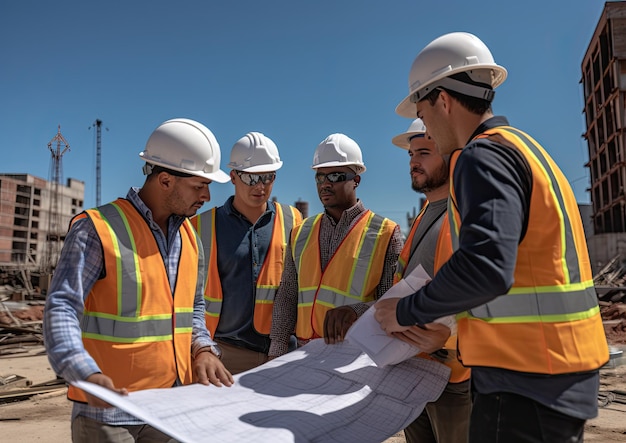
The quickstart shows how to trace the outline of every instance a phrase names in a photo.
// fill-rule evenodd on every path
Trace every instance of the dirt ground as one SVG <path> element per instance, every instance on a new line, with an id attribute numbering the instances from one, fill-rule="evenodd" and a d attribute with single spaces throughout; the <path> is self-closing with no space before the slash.
<path id="1" fill-rule="evenodd" d="M 36 395 L 27 400 L 12 403 L 0 404 L 0 433 L 2 441 L 27 443 L 34 442 L 70 442 L 70 418 L 71 406 L 66 397 L 66 389 L 62 388 L 50 393 Z M 599 442 L 626 441 L 626 404 L 619 402 L 623 399 L 626 403 L 626 395 L 621 398 L 617 397 L 600 409 L 599 416 L 586 424 L 585 442 Z M 0 377 L 15 374 L 28 378 L 34 385 L 55 379 L 55 375 L 49 366 L 42 346 L 34 346 L 29 352 L 7 356 L 0 356 Z M 622 358 L 621 364 L 602 368 L 601 391 L 620 391 L 626 394 L 626 358 Z M 386 443 L 405 443 L 401 433 L 383 442 Z M 626 345 L 621 348 L 626 352 Z"/>

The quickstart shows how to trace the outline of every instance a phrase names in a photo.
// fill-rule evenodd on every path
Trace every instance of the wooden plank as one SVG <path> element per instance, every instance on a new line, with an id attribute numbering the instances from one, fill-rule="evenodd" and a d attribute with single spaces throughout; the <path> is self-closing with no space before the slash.
<path id="1" fill-rule="evenodd" d="M 55 382 L 49 385 L 45 384 L 40 384 L 24 389 L 18 389 L 2 392 L 0 392 L 0 404 L 29 399 L 32 396 L 56 391 L 67 388 L 65 381 L 61 379 L 58 379 L 47 383 Z"/>

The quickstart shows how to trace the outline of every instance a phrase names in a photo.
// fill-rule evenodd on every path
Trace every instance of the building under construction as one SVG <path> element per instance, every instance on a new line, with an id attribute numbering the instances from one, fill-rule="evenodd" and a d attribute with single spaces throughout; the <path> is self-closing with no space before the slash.
<path id="1" fill-rule="evenodd" d="M 43 293 L 48 287 L 49 278 L 56 266 L 71 217 L 82 211 L 84 196 L 84 182 L 69 178 L 65 186 L 62 182 L 62 157 L 69 149 L 69 144 L 61 133 L 59 124 L 58 132 L 47 145 L 51 154 L 50 175 L 53 178 L 49 181 L 27 174 L 0 174 L 0 284 L 12 286 L 17 284 L 28 293 L 34 293 L 33 285 L 39 286 Z"/>
<path id="2" fill-rule="evenodd" d="M 581 67 L 586 127 L 583 137 L 587 140 L 589 156 L 588 166 L 590 171 L 593 230 L 593 235 L 588 237 L 589 247 L 592 263 L 596 267 L 606 264 L 614 255 L 626 253 L 626 54 L 626 1 L 606 2 L 583 59 Z"/>
<path id="3" fill-rule="evenodd" d="M 66 185 L 58 185 L 49 181 L 27 174 L 0 174 L 0 267 L 4 272 L 4 279 L 16 272 L 26 271 L 38 275 L 48 275 L 55 266 L 71 217 L 83 210 L 84 192 L 85 187 L 84 182 L 74 179 L 68 179 Z"/>

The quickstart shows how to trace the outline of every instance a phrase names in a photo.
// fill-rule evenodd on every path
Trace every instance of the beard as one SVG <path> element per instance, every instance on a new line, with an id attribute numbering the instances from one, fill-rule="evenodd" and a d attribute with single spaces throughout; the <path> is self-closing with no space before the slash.
<path id="1" fill-rule="evenodd" d="M 432 191 L 439 188 L 443 186 L 447 183 L 448 177 L 448 169 L 446 164 L 443 164 L 442 166 L 434 171 L 432 175 L 428 175 L 425 180 L 421 184 L 416 180 L 412 179 L 412 183 L 411 186 L 414 191 L 422 193 Z M 424 172 L 421 169 L 420 172 Z"/>
<path id="2" fill-rule="evenodd" d="M 178 190 L 175 186 L 172 191 L 166 198 L 166 206 L 172 214 L 182 217 L 191 217 L 196 214 L 198 209 L 193 206 L 200 203 L 200 206 L 203 202 L 194 202 L 190 205 L 188 202 Z"/>

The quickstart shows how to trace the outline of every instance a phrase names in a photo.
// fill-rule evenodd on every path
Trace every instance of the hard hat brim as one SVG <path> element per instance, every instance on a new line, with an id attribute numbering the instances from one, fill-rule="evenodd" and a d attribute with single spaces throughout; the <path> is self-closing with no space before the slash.
<path id="1" fill-rule="evenodd" d="M 343 167 L 343 166 L 350 167 L 355 167 L 359 169 L 358 175 L 359 174 L 361 174 L 366 171 L 366 167 L 362 164 L 342 162 L 336 161 L 332 161 L 334 162 L 319 163 L 321 164 L 314 165 L 310 168 L 314 169 L 329 167 L 336 167 L 334 166 Z"/>
<path id="2" fill-rule="evenodd" d="M 197 174 L 193 174 L 192 172 L 192 175 L 196 175 L 202 177 L 207 178 L 215 182 L 220 183 L 226 183 L 230 181 L 230 175 L 221 170 L 211 173 L 206 173 L 200 172 Z"/>
<path id="3" fill-rule="evenodd" d="M 411 99 L 412 94 L 409 94 L 401 103 L 396 106 L 395 112 L 399 115 L 406 118 L 416 118 L 417 114 L 416 105 L 415 103 L 411 102 L 410 97 Z"/>
<path id="4" fill-rule="evenodd" d="M 204 178 L 220 183 L 226 183 L 230 181 L 230 176 L 220 169 L 216 171 L 212 172 L 196 171 L 175 167 L 169 164 L 162 162 L 155 161 L 151 159 L 147 160 L 144 155 L 142 151 L 139 155 L 143 160 L 150 164 L 160 166 L 164 168 Z"/>
<path id="5" fill-rule="evenodd" d="M 258 165 L 245 168 L 236 167 L 230 163 L 228 165 L 231 169 L 239 171 L 252 173 L 261 172 L 271 172 L 276 171 L 282 167 L 283 163 L 284 162 L 280 161 L 279 162 L 272 164 Z"/>
<path id="6" fill-rule="evenodd" d="M 392 138 L 392 143 L 396 146 L 403 149 L 408 150 L 410 146 L 410 138 L 416 135 L 424 134 L 424 132 L 407 132 L 397 135 Z"/>

